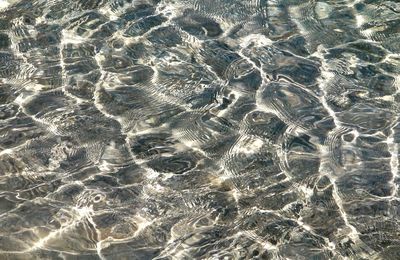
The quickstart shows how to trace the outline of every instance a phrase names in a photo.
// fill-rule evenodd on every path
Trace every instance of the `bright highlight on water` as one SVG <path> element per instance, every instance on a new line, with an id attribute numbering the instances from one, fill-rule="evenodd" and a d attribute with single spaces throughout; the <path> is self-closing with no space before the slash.
<path id="1" fill-rule="evenodd" d="M 0 0 L 0 259 L 386 259 L 400 259 L 399 123 L 400 99 L 400 6 L 399 1 L 367 0 L 320 1 L 294 0 Z"/>

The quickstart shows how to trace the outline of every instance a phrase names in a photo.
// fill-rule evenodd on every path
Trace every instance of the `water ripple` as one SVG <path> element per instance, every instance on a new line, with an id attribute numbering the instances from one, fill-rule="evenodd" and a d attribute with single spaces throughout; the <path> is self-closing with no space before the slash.
<path id="1" fill-rule="evenodd" d="M 66 0 L 0 0 L 0 259 L 327 259 L 400 259 L 399 125 L 400 49 L 399 4 L 393 1 L 346 0 L 342 1 L 186 0 Z"/>

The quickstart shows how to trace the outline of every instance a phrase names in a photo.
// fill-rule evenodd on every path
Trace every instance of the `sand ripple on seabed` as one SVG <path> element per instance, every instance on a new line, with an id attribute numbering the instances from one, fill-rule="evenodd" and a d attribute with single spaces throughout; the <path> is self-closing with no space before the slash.
<path id="1" fill-rule="evenodd" d="M 33 0 L 8 1 L 0 0 L 0 259 L 7 259 L 281 259 L 400 259 L 399 145 L 400 5 L 394 1 L 320 1 L 156 0 Z"/>

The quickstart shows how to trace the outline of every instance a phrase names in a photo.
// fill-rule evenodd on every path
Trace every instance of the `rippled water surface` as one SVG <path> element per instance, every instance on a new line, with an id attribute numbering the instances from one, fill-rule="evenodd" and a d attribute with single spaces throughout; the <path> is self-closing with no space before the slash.
<path id="1" fill-rule="evenodd" d="M 0 0 L 0 259 L 400 259 L 399 122 L 400 96 L 400 2 L 395 0 L 99 0 Z"/>

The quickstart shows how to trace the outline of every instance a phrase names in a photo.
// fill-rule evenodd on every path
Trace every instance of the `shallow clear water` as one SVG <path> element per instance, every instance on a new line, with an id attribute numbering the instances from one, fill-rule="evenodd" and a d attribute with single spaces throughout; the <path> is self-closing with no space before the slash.
<path id="1" fill-rule="evenodd" d="M 0 0 L 0 259 L 400 259 L 399 125 L 400 77 L 400 5 L 398 1 L 351 0 L 335 1 L 270 0 Z"/>

